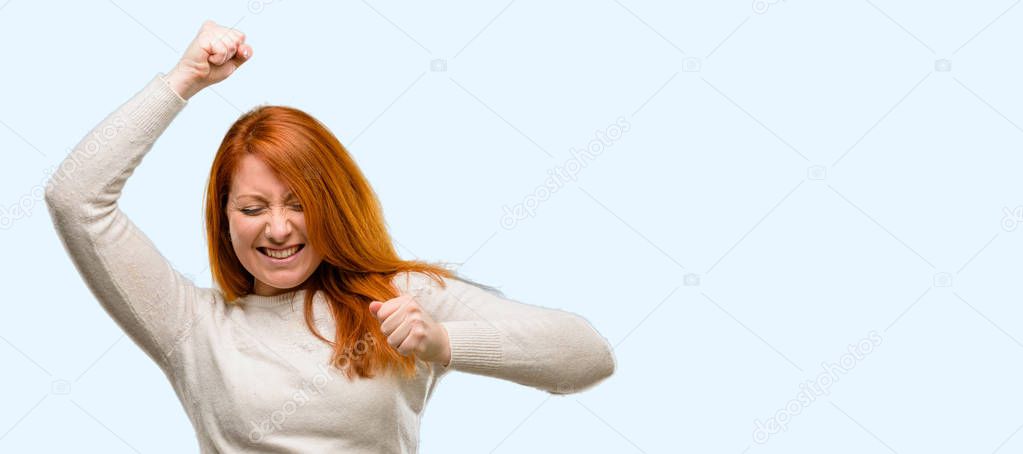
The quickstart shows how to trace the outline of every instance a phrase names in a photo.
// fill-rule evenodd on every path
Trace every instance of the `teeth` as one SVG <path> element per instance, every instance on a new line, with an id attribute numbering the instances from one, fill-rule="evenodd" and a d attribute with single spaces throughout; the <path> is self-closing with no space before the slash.
<path id="1" fill-rule="evenodd" d="M 271 257 L 281 259 L 289 257 L 297 252 L 299 248 L 297 245 L 288 249 L 278 251 L 265 248 L 263 250 L 265 254 Z"/>

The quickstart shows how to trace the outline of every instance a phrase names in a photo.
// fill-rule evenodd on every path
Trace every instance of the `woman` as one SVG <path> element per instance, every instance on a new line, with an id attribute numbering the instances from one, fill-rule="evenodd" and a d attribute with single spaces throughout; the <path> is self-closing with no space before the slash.
<path id="1" fill-rule="evenodd" d="M 243 33 L 207 21 L 173 70 L 156 76 L 139 92 L 101 122 L 76 146 L 46 186 L 46 201 L 61 239 L 91 291 L 116 322 L 164 371 L 194 426 L 202 452 L 417 452 L 419 418 L 439 379 L 451 370 L 496 377 L 562 395 L 590 387 L 612 374 L 616 364 L 610 345 L 584 319 L 572 313 L 523 304 L 459 278 L 441 266 L 400 259 L 394 250 L 376 196 L 351 157 L 327 128 L 300 110 L 275 106 L 259 107 L 243 115 L 230 127 L 214 159 L 205 199 L 207 236 L 214 288 L 198 288 L 170 265 L 116 204 L 127 178 L 192 95 L 228 77 L 253 55 Z"/>

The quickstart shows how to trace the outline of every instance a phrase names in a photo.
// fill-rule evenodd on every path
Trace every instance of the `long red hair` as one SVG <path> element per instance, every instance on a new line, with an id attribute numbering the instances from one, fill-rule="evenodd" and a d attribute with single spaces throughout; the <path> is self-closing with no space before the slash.
<path id="1" fill-rule="evenodd" d="M 388 344 L 378 321 L 368 309 L 371 300 L 386 301 L 399 295 L 390 282 L 400 272 L 423 272 L 443 287 L 442 277 L 453 277 L 453 273 L 444 267 L 417 260 L 403 260 L 396 253 L 376 194 L 346 149 L 325 125 L 303 111 L 284 106 L 260 106 L 242 115 L 228 130 L 220 145 L 212 165 L 204 202 L 206 229 L 211 275 L 227 301 L 232 303 L 253 291 L 254 277 L 240 263 L 230 243 L 226 204 L 232 177 L 242 157 L 251 154 L 262 160 L 296 195 L 303 207 L 309 244 L 323 255 L 323 261 L 301 287 L 306 290 L 304 308 L 306 324 L 314 336 L 334 347 L 331 364 L 344 371 L 347 377 L 373 377 L 378 370 L 393 369 L 408 377 L 415 375 L 415 358 L 403 356 Z M 335 341 L 331 342 L 318 331 L 314 322 L 312 301 L 316 292 L 322 292 L 336 325 Z"/>

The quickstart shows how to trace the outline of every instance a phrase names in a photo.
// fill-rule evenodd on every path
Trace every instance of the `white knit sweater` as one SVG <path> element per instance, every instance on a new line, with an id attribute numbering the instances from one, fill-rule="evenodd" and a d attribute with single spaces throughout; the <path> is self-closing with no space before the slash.
<path id="1" fill-rule="evenodd" d="M 418 273 L 398 274 L 393 282 L 402 293 L 414 293 L 425 310 L 448 330 L 451 344 L 450 366 L 418 361 L 418 374 L 411 381 L 390 373 L 353 381 L 328 366 L 331 348 L 313 337 L 302 319 L 303 290 L 267 297 L 252 294 L 229 303 L 218 288 L 201 288 L 175 270 L 117 204 L 124 185 L 159 136 L 187 103 L 158 74 L 139 92 L 102 121 L 72 151 L 46 186 L 46 201 L 58 234 L 76 267 L 98 301 L 125 332 L 164 371 L 192 423 L 202 452 L 274 452 L 417 453 L 420 416 L 440 378 L 451 370 L 495 377 L 558 394 L 588 389 L 612 374 L 616 364 L 610 345 L 585 319 L 572 313 L 516 302 L 460 279 L 445 279 L 445 289 Z M 333 322 L 319 293 L 313 301 L 320 332 L 333 341 Z"/>

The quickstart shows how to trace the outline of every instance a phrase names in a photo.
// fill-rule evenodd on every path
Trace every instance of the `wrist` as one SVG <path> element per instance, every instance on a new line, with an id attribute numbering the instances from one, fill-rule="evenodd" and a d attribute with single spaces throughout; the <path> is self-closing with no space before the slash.
<path id="1" fill-rule="evenodd" d="M 441 328 L 442 337 L 441 348 L 441 352 L 439 356 L 438 361 L 443 367 L 449 367 L 451 360 L 451 352 L 450 339 L 446 327 L 442 324 L 438 324 Z"/>
<path id="2" fill-rule="evenodd" d="M 185 71 L 176 66 L 164 76 L 164 79 L 173 90 L 182 98 L 187 100 L 193 96 L 203 88 L 198 82 L 195 77 L 191 76 Z"/>

